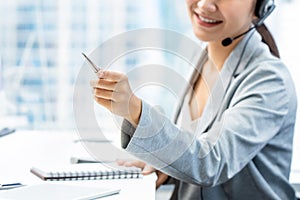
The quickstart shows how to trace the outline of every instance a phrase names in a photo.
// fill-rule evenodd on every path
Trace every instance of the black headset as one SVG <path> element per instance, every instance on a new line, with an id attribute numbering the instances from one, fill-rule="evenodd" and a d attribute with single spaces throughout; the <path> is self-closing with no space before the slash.
<path id="1" fill-rule="evenodd" d="M 256 23 L 255 22 L 256 26 L 261 26 L 264 21 L 272 12 L 275 8 L 274 0 L 257 0 L 255 10 L 255 14 L 258 18 L 259 19 Z"/>
<path id="2" fill-rule="evenodd" d="M 255 10 L 255 14 L 258 18 L 258 19 L 255 23 L 254 21 L 254 26 L 250 28 L 246 31 L 234 37 L 228 37 L 223 40 L 222 41 L 222 45 L 225 47 L 230 45 L 233 41 L 234 40 L 246 34 L 252 30 L 262 25 L 267 17 L 272 13 L 275 8 L 274 0 L 257 0 Z"/>

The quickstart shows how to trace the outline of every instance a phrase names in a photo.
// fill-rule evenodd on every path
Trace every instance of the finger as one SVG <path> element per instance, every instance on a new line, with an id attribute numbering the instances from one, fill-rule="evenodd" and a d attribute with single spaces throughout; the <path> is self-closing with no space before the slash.
<path id="1" fill-rule="evenodd" d="M 159 171 L 157 171 L 157 174 L 156 187 L 157 188 L 164 183 L 165 183 L 165 182 L 168 178 L 169 176 Z"/>
<path id="2" fill-rule="evenodd" d="M 101 89 L 97 89 L 97 88 L 93 90 L 93 92 L 95 97 L 105 99 L 114 101 L 113 96 L 113 91 L 109 90 Z"/>
<path id="3" fill-rule="evenodd" d="M 117 159 L 116 161 L 118 165 L 123 166 L 121 165 L 125 165 L 124 164 L 126 161 L 125 160 Z"/>
<path id="4" fill-rule="evenodd" d="M 112 81 L 118 82 L 122 80 L 126 79 L 127 76 L 124 74 L 119 72 L 113 71 L 103 71 L 98 73 L 97 74 L 98 78 L 102 79 L 106 79 Z"/>
<path id="5" fill-rule="evenodd" d="M 101 67 L 101 70 L 100 68 L 96 74 L 99 78 L 100 75 L 101 77 L 104 72 L 104 71 Z"/>
<path id="6" fill-rule="evenodd" d="M 143 170 L 142 173 L 144 175 L 148 175 L 156 171 L 155 168 L 151 167 L 153 166 L 147 165 L 146 165 Z"/>
<path id="7" fill-rule="evenodd" d="M 99 88 L 109 90 L 114 90 L 116 86 L 116 83 L 118 82 L 111 81 L 104 79 L 99 79 L 97 80 L 91 80 L 90 82 L 90 86 L 94 88 Z"/>
<path id="8" fill-rule="evenodd" d="M 117 160 L 117 162 L 120 166 L 121 165 L 128 167 L 132 167 L 133 166 L 143 169 L 145 165 L 145 163 L 140 161 L 135 161 L 121 160 Z"/>
<path id="9" fill-rule="evenodd" d="M 124 164 L 124 166 L 131 167 L 133 166 L 136 167 L 143 169 L 145 165 L 145 163 L 140 161 L 126 161 Z"/>
<path id="10" fill-rule="evenodd" d="M 97 103 L 101 105 L 110 111 L 112 111 L 112 104 L 113 102 L 111 100 L 100 98 L 94 96 L 94 99 Z"/>

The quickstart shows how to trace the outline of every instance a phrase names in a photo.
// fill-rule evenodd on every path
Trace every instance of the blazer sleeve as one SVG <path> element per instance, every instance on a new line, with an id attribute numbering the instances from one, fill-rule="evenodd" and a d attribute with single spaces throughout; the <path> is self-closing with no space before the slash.
<path id="1" fill-rule="evenodd" d="M 293 123 L 294 119 L 287 119 L 295 116 L 289 115 L 289 109 L 295 109 L 293 105 L 295 101 L 289 93 L 288 85 L 285 78 L 272 70 L 267 70 L 257 69 L 242 78 L 244 79 L 236 85 L 235 91 L 229 99 L 223 99 L 228 102 L 228 106 L 214 122 L 205 132 L 189 132 L 178 127 L 160 112 L 145 102 L 142 105 L 142 111 L 139 124 L 136 130 L 128 129 L 134 132 L 131 139 L 127 145 L 126 150 L 135 156 L 153 166 L 157 169 L 175 178 L 187 182 L 207 186 L 213 186 L 227 181 L 240 171 L 243 167 L 252 160 L 271 139 L 282 130 L 282 126 L 289 121 Z M 285 131 L 291 131 L 292 129 L 287 128 Z M 292 127 L 292 123 L 286 127 Z"/>
<path id="2" fill-rule="evenodd" d="M 129 143 L 131 138 L 133 135 L 135 131 L 135 128 L 128 120 L 124 119 L 122 123 L 121 130 L 121 144 L 122 148 L 126 148 L 127 147 Z"/>

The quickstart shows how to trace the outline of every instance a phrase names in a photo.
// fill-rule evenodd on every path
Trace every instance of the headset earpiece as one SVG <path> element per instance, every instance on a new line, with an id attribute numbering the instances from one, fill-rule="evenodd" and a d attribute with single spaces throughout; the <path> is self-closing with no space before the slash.
<path id="1" fill-rule="evenodd" d="M 255 15 L 259 18 L 263 18 L 272 8 L 272 7 L 276 6 L 274 4 L 274 0 L 257 0 L 255 10 Z"/>
<path id="2" fill-rule="evenodd" d="M 258 21 L 254 24 L 257 26 L 258 26 L 262 25 L 264 21 L 272 12 L 275 8 L 274 0 L 257 0 L 255 11 L 255 15 L 258 17 Z"/>
<path id="3" fill-rule="evenodd" d="M 257 0 L 255 11 L 255 15 L 259 18 L 258 19 L 255 23 L 254 21 L 254 26 L 250 28 L 246 31 L 234 37 L 229 37 L 222 40 L 222 45 L 225 47 L 230 45 L 233 41 L 234 40 L 244 35 L 252 30 L 257 28 L 262 25 L 265 19 L 272 13 L 275 8 L 274 0 Z"/>

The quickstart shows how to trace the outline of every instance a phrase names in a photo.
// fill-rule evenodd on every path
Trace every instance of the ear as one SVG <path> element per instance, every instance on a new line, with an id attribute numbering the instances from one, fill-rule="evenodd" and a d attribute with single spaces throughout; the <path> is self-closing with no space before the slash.
<path id="1" fill-rule="evenodd" d="M 252 22 L 254 24 L 259 21 L 259 18 L 254 14 L 253 13 Z"/>
<path id="2" fill-rule="evenodd" d="M 255 0 L 254 2 L 253 0 L 252 8 L 251 9 L 253 14 L 252 15 L 252 23 L 254 23 L 258 21 L 259 19 L 257 15 L 256 14 L 256 8 L 257 0 Z"/>

